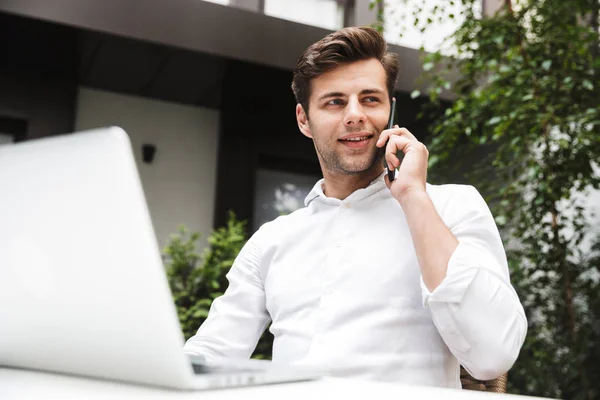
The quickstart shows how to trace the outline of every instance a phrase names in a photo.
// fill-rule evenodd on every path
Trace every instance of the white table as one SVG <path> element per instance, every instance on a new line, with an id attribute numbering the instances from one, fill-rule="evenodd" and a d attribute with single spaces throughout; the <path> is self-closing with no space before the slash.
<path id="1" fill-rule="evenodd" d="M 461 399 L 497 399 L 504 398 L 513 400 L 525 398 L 520 396 L 492 394 L 472 391 L 413 386 L 338 378 L 326 378 L 315 381 L 210 391 L 179 391 L 148 387 L 55 374 L 32 371 L 0 368 L 0 400 L 43 399 L 79 400 L 84 399 L 125 399 L 129 400 L 146 399 L 156 399 L 249 400 L 281 400 L 302 399 L 313 400 L 326 399 L 330 400 L 345 399 L 377 400 L 384 399 L 402 400 L 407 399 L 442 399 L 446 400 Z"/>

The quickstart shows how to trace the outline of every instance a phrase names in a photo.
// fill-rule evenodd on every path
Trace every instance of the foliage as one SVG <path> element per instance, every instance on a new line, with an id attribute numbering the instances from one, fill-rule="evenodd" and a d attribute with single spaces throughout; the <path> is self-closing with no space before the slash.
<path id="1" fill-rule="evenodd" d="M 201 257 L 196 251 L 199 245 L 200 233 L 190 233 L 185 226 L 180 226 L 178 233 L 172 235 L 163 251 L 168 279 L 173 296 L 183 333 L 186 340 L 195 334 L 197 330 L 207 317 L 212 301 L 223 294 L 227 286 L 226 275 L 238 254 L 247 240 L 246 222 L 237 220 L 234 214 L 230 213 L 227 225 L 212 232 L 208 239 L 208 246 Z M 254 355 L 255 358 L 270 358 L 272 335 L 267 331 L 260 340 Z"/>
<path id="2" fill-rule="evenodd" d="M 429 9 L 423 4 L 410 12 L 415 25 L 426 31 L 437 19 L 456 18 L 462 22 L 447 44 L 447 52 L 424 53 L 423 68 L 431 103 L 443 110 L 431 127 L 433 138 L 429 145 L 431 176 L 446 177 L 451 166 L 474 154 L 479 160 L 467 178 L 484 192 L 503 231 L 513 282 L 526 309 L 529 322 L 528 336 L 518 361 L 509 376 L 510 392 L 577 399 L 600 397 L 600 348 L 599 257 L 590 246 L 589 218 L 585 206 L 588 190 L 600 190 L 600 110 L 598 92 L 600 86 L 599 15 L 600 3 L 596 0 L 504 0 L 501 8 L 493 15 L 482 17 L 477 10 L 480 0 L 435 2 Z M 451 104 L 444 104 L 439 97 L 448 90 L 454 98 Z M 450 8 L 460 6 L 458 13 Z"/>

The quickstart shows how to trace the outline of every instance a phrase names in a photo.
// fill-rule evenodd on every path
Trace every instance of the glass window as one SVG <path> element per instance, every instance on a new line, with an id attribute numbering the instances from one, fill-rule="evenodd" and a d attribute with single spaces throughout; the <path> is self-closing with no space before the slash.
<path id="1" fill-rule="evenodd" d="M 253 231 L 256 231 L 261 225 L 274 219 L 279 216 L 288 214 L 300 208 L 304 207 L 304 201 L 306 197 L 320 177 L 301 174 L 278 171 L 268 169 L 258 168 L 256 178 L 256 188 L 253 217 Z"/>
<path id="2" fill-rule="evenodd" d="M 264 5 L 264 10 L 265 14 L 275 17 L 332 30 L 336 30 L 343 27 L 344 11 L 343 3 L 335 0 L 265 0 Z"/>

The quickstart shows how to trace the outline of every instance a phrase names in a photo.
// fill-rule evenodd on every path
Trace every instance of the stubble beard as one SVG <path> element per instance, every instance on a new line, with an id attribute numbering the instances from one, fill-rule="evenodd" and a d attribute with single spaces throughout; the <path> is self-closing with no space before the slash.
<path id="1" fill-rule="evenodd" d="M 372 170 L 379 163 L 381 164 L 385 152 L 385 148 L 374 148 L 369 156 L 366 160 L 352 160 L 352 156 L 345 156 L 336 151 L 333 145 L 329 148 L 325 145 L 319 145 L 316 140 L 314 141 L 315 147 L 324 169 L 343 175 L 359 175 Z"/>

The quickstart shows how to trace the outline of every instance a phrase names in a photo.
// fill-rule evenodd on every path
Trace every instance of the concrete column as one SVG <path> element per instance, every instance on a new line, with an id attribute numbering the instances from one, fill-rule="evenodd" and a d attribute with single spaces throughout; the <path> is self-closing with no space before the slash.
<path id="1" fill-rule="evenodd" d="M 346 7 L 346 14 L 344 20 L 344 26 L 360 26 L 369 25 L 376 22 L 377 10 L 377 6 L 371 11 L 370 6 L 371 0 L 348 0 Z"/>
<path id="2" fill-rule="evenodd" d="M 483 16 L 486 17 L 490 17 L 494 15 L 499 10 L 504 6 L 505 2 L 505 0 L 482 0 L 482 6 Z"/>

